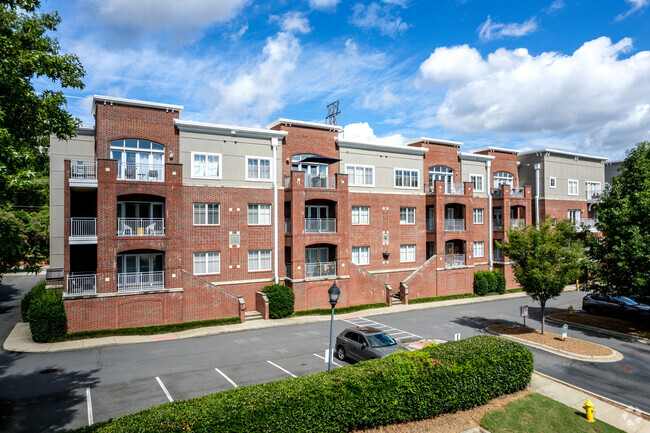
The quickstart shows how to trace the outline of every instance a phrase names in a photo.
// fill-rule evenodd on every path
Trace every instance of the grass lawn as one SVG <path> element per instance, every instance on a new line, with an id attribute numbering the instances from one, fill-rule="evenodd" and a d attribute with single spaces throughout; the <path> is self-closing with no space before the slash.
<path id="1" fill-rule="evenodd" d="M 500 409 L 486 414 L 481 420 L 480 425 L 493 433 L 615 433 L 624 432 L 597 419 L 595 423 L 590 423 L 586 421 L 583 413 L 539 394 L 532 393 L 522 398 L 512 402 Z"/>

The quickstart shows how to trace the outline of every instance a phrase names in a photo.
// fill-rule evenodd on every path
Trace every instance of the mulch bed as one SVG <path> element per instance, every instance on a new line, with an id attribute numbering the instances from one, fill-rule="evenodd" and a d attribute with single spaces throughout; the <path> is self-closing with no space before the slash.
<path id="1" fill-rule="evenodd" d="M 556 313 L 548 315 L 548 317 L 569 323 L 581 324 L 618 332 L 629 334 L 650 339 L 650 324 L 638 323 L 614 318 L 581 313 L 576 313 L 572 314 L 566 313 Z"/>

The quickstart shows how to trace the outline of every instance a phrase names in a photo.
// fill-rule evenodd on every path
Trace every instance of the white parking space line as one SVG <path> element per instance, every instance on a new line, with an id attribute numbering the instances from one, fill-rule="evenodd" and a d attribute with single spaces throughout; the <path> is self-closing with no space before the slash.
<path id="1" fill-rule="evenodd" d="M 298 377 L 287 370 L 283 368 L 269 360 L 267 360 L 268 363 L 274 366 L 284 372 L 295 378 L 295 377 Z"/>
<path id="2" fill-rule="evenodd" d="M 215 368 L 215 371 L 225 378 L 233 387 L 237 388 L 238 386 L 236 383 L 227 376 L 220 370 L 217 368 Z"/>
<path id="3" fill-rule="evenodd" d="M 325 361 L 327 361 L 327 358 L 318 354 L 313 354 L 317 357 Z M 340 367 L 343 365 L 339 364 L 333 360 L 332 359 L 332 364 L 337 366 Z"/>
<path id="4" fill-rule="evenodd" d="M 86 388 L 87 407 L 88 425 L 91 426 L 94 422 L 93 418 L 92 403 L 91 397 L 90 388 Z"/>
<path id="5" fill-rule="evenodd" d="M 170 394 L 159 377 L 156 377 L 156 379 L 166 396 L 170 402 L 172 402 L 174 401 Z"/>
<path id="6" fill-rule="evenodd" d="M 422 339 L 423 337 L 403 330 L 385 325 L 379 322 L 364 318 L 351 318 L 347 319 L 340 319 L 343 321 L 351 324 L 357 326 L 367 326 L 376 328 L 382 330 L 392 336 L 396 340 L 401 340 L 409 338 Z M 394 336 L 399 335 L 398 338 Z"/>

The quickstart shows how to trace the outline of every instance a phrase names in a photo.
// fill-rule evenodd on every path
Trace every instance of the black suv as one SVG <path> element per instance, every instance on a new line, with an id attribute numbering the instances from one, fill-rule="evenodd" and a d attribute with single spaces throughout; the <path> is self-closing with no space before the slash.
<path id="1" fill-rule="evenodd" d="M 354 360 L 361 361 L 383 357 L 388 355 L 397 351 L 407 351 L 404 347 L 400 345 L 386 333 L 378 329 L 369 327 L 352 327 L 346 329 L 336 337 L 336 354 L 339 359 L 343 360 L 347 357 Z"/>
<path id="2" fill-rule="evenodd" d="M 615 316 L 629 320 L 648 320 L 650 317 L 650 307 L 646 305 L 638 303 L 626 297 L 610 296 L 595 294 L 588 294 L 583 298 L 582 307 L 584 311 L 590 314 L 609 316 Z"/>

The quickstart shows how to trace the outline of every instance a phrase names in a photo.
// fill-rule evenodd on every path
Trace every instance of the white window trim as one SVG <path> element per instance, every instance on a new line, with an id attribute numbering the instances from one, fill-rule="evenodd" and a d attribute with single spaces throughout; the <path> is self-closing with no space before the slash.
<path id="1" fill-rule="evenodd" d="M 223 161 L 222 154 L 206 152 L 191 152 L 191 162 L 190 166 L 191 174 L 191 178 L 196 179 L 208 179 L 221 180 L 223 172 Z M 219 156 L 219 176 L 194 176 L 194 155 Z M 207 162 L 207 157 L 206 160 Z"/>
<path id="2" fill-rule="evenodd" d="M 402 206 L 400 208 L 400 225 L 415 225 L 416 219 L 416 207 Z M 402 222 L 401 216 L 402 212 L 401 211 L 402 209 L 406 209 L 406 222 Z M 413 217 L 413 221 L 412 223 L 408 222 L 409 216 L 409 210 L 412 210 Z"/>
<path id="3" fill-rule="evenodd" d="M 568 186 L 567 194 L 573 196 L 578 196 L 579 194 L 579 181 L 576 179 L 568 179 L 567 188 Z M 571 182 L 575 182 L 576 186 L 576 190 L 575 194 L 571 193 Z"/>
<path id="4" fill-rule="evenodd" d="M 550 177 L 549 182 L 549 188 L 556 189 L 557 187 L 557 181 L 556 177 Z"/>
<path id="5" fill-rule="evenodd" d="M 252 273 L 259 272 L 267 272 L 272 270 L 273 268 L 273 257 L 272 250 L 270 249 L 263 249 L 259 250 L 248 250 L 247 263 L 248 272 Z M 264 251 L 269 251 L 270 260 L 269 261 L 270 267 L 267 269 L 260 269 L 252 270 L 249 268 L 250 258 L 250 253 L 253 252 L 261 252 Z M 258 266 L 261 262 L 260 257 L 258 254 Z"/>
<path id="6" fill-rule="evenodd" d="M 351 225 L 370 225 L 370 206 L 359 205 L 355 205 L 351 207 Z M 356 223 L 356 224 L 352 222 L 352 212 L 354 212 L 354 209 L 355 207 L 360 208 L 368 208 L 368 223 Z M 359 221 L 361 221 L 360 215 L 359 215 Z"/>
<path id="7" fill-rule="evenodd" d="M 248 203 L 246 208 L 247 210 L 247 225 L 250 226 L 269 226 L 272 224 L 273 216 L 272 211 L 273 213 L 272 205 L 267 203 Z M 263 224 L 259 223 L 255 224 L 251 224 L 249 220 L 249 206 L 258 206 L 258 222 L 259 220 L 259 206 L 269 206 L 270 215 L 269 222 L 268 224 Z"/>
<path id="8" fill-rule="evenodd" d="M 274 174 L 273 171 L 272 157 L 250 156 L 247 155 L 245 158 L 245 180 L 253 182 L 272 182 Z M 250 159 L 264 160 L 269 161 L 269 170 L 270 176 L 268 179 L 258 178 L 249 178 L 248 165 Z"/>
<path id="9" fill-rule="evenodd" d="M 205 256 L 206 262 L 206 271 L 208 267 L 207 257 L 209 253 L 217 253 L 219 257 L 219 268 L 217 272 L 213 272 L 197 273 L 194 272 L 194 275 L 215 275 L 220 274 L 221 264 L 220 255 L 220 251 L 209 251 L 205 252 L 194 252 L 193 255 L 193 271 L 195 271 L 195 262 L 194 262 L 196 254 L 201 254 Z"/>
<path id="10" fill-rule="evenodd" d="M 481 180 L 481 184 L 482 188 L 480 190 L 475 188 L 474 189 L 475 192 L 484 192 L 485 190 L 485 182 L 484 175 L 476 174 L 469 174 L 469 179 L 472 184 L 474 183 L 472 178 L 474 177 L 482 179 Z"/>
<path id="11" fill-rule="evenodd" d="M 345 164 L 345 173 L 348 174 L 348 185 L 356 187 L 375 187 L 375 166 L 370 165 L 352 164 Z M 350 177 L 348 171 L 348 167 L 361 168 L 371 168 L 372 172 L 372 184 L 356 184 Z M 365 172 L 364 177 L 365 179 Z"/>
<path id="12" fill-rule="evenodd" d="M 473 220 L 472 218 L 473 224 L 484 224 L 485 218 L 485 213 L 484 208 L 474 208 L 473 211 Z M 482 211 L 481 214 L 481 222 L 476 222 L 476 216 L 474 212 L 475 211 L 480 211 L 478 210 Z"/>
<path id="13" fill-rule="evenodd" d="M 193 202 L 193 226 L 201 227 L 204 226 L 220 226 L 221 216 L 221 210 L 220 203 L 197 202 L 196 202 L 194 204 Z M 208 220 L 207 215 L 207 205 L 211 205 L 209 204 L 216 205 L 217 205 L 219 210 L 219 215 L 218 220 L 219 218 L 219 223 L 217 224 L 208 224 L 207 221 Z M 206 224 L 197 224 L 194 222 L 195 220 L 195 205 L 199 205 L 197 204 L 205 205 L 206 215 Z"/>
<path id="14" fill-rule="evenodd" d="M 353 246 L 351 250 L 351 260 L 354 256 L 354 249 L 356 248 L 360 249 L 363 248 L 367 249 L 368 254 L 367 255 L 368 262 L 364 263 L 355 263 L 353 260 L 352 263 L 362 266 L 371 264 L 370 263 L 370 246 Z M 360 258 L 360 251 L 357 253 Z"/>
<path id="15" fill-rule="evenodd" d="M 475 258 L 478 257 L 485 257 L 485 242 L 483 241 L 475 241 L 477 242 L 473 242 L 473 254 Z M 482 253 L 479 255 L 476 254 L 476 251 L 477 245 L 481 245 L 482 247 Z"/>
<path id="16" fill-rule="evenodd" d="M 416 261 L 416 245 L 414 244 L 406 244 L 404 245 L 400 245 L 400 263 L 411 263 Z M 413 260 L 410 260 L 402 261 L 402 247 L 413 247 Z M 408 256 L 408 251 L 407 254 Z"/>
<path id="17" fill-rule="evenodd" d="M 421 170 L 417 169 L 406 168 L 402 168 L 396 167 L 398 168 L 394 168 L 394 173 L 393 177 L 394 183 L 394 188 L 399 189 L 407 189 L 416 190 L 421 188 Z M 418 174 L 418 186 L 414 187 L 406 186 L 397 186 L 396 183 L 396 172 L 399 170 L 404 171 L 417 172 Z"/>

